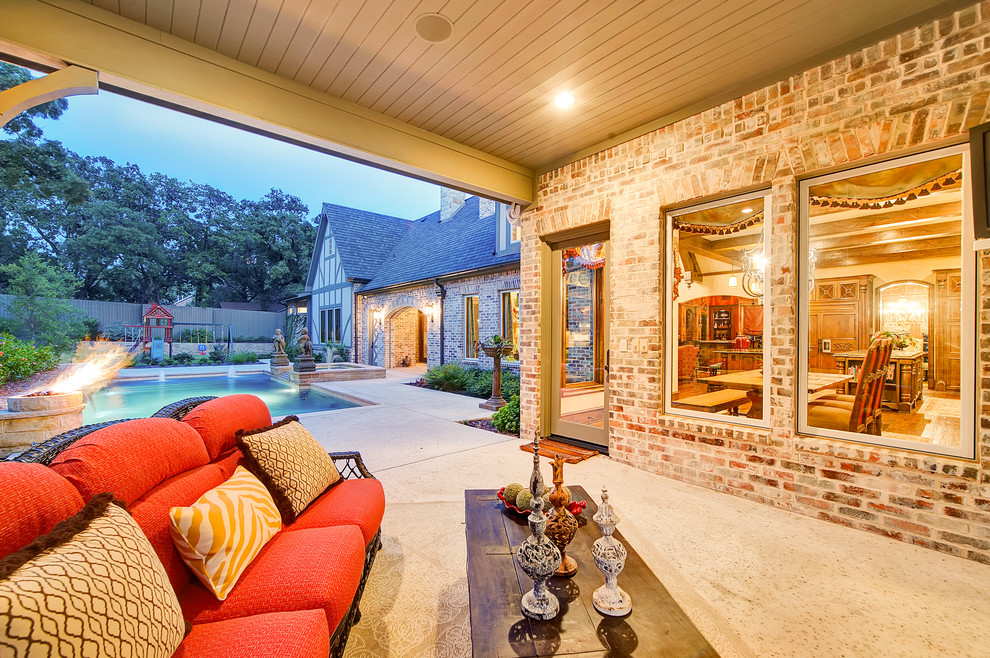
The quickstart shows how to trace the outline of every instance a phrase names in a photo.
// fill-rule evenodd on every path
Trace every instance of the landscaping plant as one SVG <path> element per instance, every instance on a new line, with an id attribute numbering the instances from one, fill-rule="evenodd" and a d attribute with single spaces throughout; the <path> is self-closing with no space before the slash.
<path id="1" fill-rule="evenodd" d="M 258 355 L 254 352 L 239 352 L 232 355 L 231 359 L 232 363 L 239 365 L 249 363 L 256 363 L 258 360 Z"/>
<path id="2" fill-rule="evenodd" d="M 460 365 L 455 363 L 449 363 L 442 365 L 433 367 L 428 369 L 423 379 L 428 387 L 438 390 L 449 392 L 454 391 L 464 390 L 471 379 L 471 374 Z"/>
<path id="3" fill-rule="evenodd" d="M 505 406 L 496 411 L 492 417 L 492 423 L 495 428 L 501 432 L 518 435 L 520 430 L 520 404 L 518 395 L 513 395 Z"/>
<path id="4" fill-rule="evenodd" d="M 26 342 L 19 340 L 9 333 L 0 333 L 0 384 L 12 381 L 27 379 L 35 374 L 55 367 L 58 362 L 57 356 L 53 349 L 46 346 L 40 348 Z"/>

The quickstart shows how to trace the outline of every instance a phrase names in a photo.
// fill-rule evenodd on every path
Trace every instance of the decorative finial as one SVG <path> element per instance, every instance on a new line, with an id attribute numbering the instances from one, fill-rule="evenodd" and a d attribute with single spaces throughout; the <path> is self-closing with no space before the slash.
<path id="1" fill-rule="evenodd" d="M 593 593 L 593 605 L 602 614 L 612 616 L 623 616 L 631 612 L 632 604 L 630 595 L 617 586 L 617 577 L 624 567 L 627 552 L 622 543 L 612 536 L 619 520 L 610 503 L 607 489 L 602 487 L 602 504 L 592 518 L 599 526 L 603 536 L 594 542 L 592 552 L 596 565 L 605 575 L 606 583 Z"/>

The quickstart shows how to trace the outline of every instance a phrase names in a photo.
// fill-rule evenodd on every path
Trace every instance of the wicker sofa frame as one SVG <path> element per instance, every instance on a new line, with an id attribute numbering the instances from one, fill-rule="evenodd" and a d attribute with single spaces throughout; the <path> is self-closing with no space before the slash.
<path id="1" fill-rule="evenodd" d="M 355 596 L 348 611 L 331 635 L 329 658 L 342 658 L 351 628 L 362 619 L 359 604 L 378 551 L 382 548 L 380 529 L 367 546 L 364 567 Z M 55 436 L 45 441 L 33 445 L 25 452 L 9 457 L 9 461 L 49 465 L 59 453 L 89 434 L 100 429 L 132 419 L 122 419 L 86 425 Z M 359 451 L 329 452 L 343 479 L 374 478 L 365 465 Z M 216 396 L 203 396 L 181 400 L 167 405 L 155 413 L 151 417 L 181 420 L 196 407 L 203 403 L 216 398 Z"/>

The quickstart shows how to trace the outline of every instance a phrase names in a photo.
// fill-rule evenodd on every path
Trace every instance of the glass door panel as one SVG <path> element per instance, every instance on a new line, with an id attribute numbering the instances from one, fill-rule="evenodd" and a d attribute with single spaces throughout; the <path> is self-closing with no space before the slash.
<path id="1" fill-rule="evenodd" d="M 558 284 L 554 286 L 553 308 L 554 312 L 553 342 L 554 398 L 552 430 L 554 434 L 607 446 L 608 372 L 608 331 L 607 322 L 608 300 L 608 241 L 597 241 L 554 251 L 553 261 Z"/>

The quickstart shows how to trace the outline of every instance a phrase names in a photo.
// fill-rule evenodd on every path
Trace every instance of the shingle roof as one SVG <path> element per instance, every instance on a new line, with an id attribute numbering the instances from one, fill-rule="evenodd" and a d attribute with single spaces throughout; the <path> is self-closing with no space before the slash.
<path id="1" fill-rule="evenodd" d="M 336 243 L 336 247 L 342 261 L 345 274 L 350 278 L 372 279 L 385 260 L 414 223 L 410 221 L 386 215 L 363 211 L 339 205 L 323 203 L 323 212 Z"/>
<path id="2" fill-rule="evenodd" d="M 439 212 L 435 212 L 414 222 L 394 247 L 370 282 L 360 290 L 364 292 L 404 283 L 487 267 L 518 262 L 519 253 L 496 255 L 496 212 L 479 218 L 479 198 L 472 196 L 467 199 L 459 210 L 447 221 L 439 223 Z"/>

